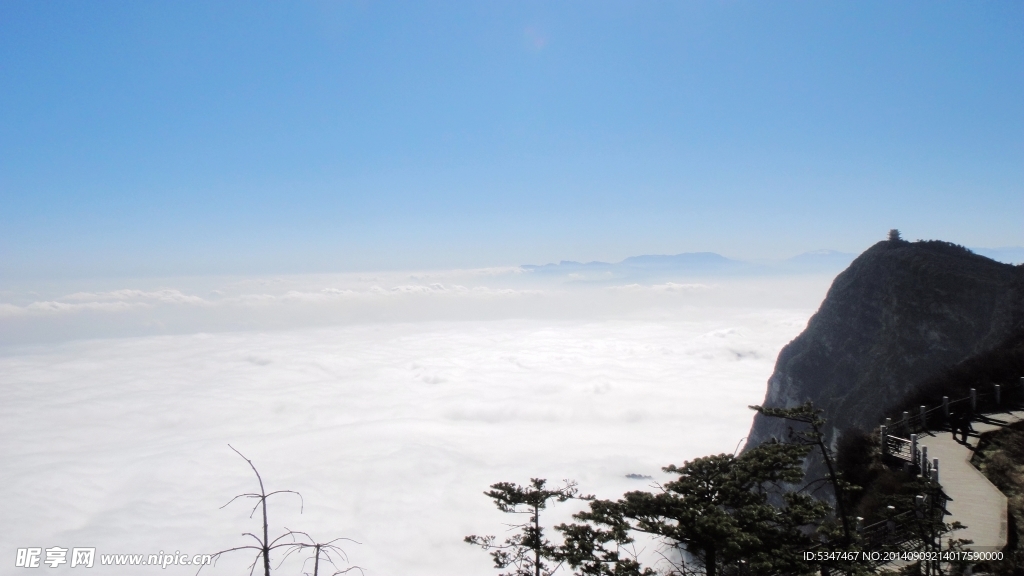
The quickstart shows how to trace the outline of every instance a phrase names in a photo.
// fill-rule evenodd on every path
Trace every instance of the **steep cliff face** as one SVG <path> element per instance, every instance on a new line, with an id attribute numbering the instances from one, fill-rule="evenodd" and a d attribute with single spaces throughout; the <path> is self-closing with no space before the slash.
<path id="1" fill-rule="evenodd" d="M 882 241 L 866 251 L 836 278 L 818 312 L 811 318 L 805 331 L 780 352 L 763 404 L 770 407 L 790 407 L 810 400 L 824 411 L 829 424 L 828 437 L 834 443 L 840 430 L 850 428 L 868 431 L 878 424 L 887 408 L 898 403 L 919 384 L 942 370 L 997 345 L 1024 328 L 1024 267 L 999 263 L 945 242 Z M 787 423 L 757 415 L 748 438 L 748 448 L 774 437 L 785 438 Z M 820 463 L 812 463 L 810 473 L 820 472 Z"/>

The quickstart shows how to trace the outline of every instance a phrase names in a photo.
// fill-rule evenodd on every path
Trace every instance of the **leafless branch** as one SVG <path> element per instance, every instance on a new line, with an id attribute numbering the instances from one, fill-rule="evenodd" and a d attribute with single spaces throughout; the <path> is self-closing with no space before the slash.
<path id="1" fill-rule="evenodd" d="M 267 505 L 269 497 L 281 494 L 294 494 L 300 498 L 300 515 L 304 510 L 304 499 L 299 492 L 292 490 L 278 490 L 267 492 L 262 478 L 252 461 L 229 443 L 228 447 L 246 461 L 256 476 L 259 484 L 260 491 L 236 495 L 219 509 L 222 509 L 239 499 L 255 499 L 256 503 L 249 514 L 250 519 L 260 510 L 262 518 L 262 537 L 249 531 L 242 534 L 255 540 L 256 544 L 235 547 L 222 550 L 211 555 L 214 564 L 227 553 L 245 550 L 253 550 L 258 551 L 249 567 L 249 575 L 253 576 L 257 564 L 262 560 L 264 576 L 270 576 L 271 568 L 270 555 L 273 550 L 284 550 L 277 569 L 292 555 L 310 549 L 314 551 L 313 557 L 314 567 L 313 576 L 318 576 L 320 561 L 324 560 L 336 570 L 331 576 L 358 570 L 362 575 L 362 569 L 356 565 L 342 569 L 337 562 L 348 563 L 348 557 L 344 550 L 335 543 L 343 541 L 358 542 L 348 538 L 336 538 L 327 542 L 317 542 L 306 532 L 292 530 L 285 527 L 285 532 L 272 540 L 269 536 L 269 527 Z M 303 561 L 304 566 L 310 559 Z M 202 569 L 200 565 L 197 576 Z"/>

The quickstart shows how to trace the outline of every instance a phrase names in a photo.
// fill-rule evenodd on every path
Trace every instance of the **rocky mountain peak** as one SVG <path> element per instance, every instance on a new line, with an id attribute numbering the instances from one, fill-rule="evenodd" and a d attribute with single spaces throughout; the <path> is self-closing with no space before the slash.
<path id="1" fill-rule="evenodd" d="M 891 233 L 889 240 L 879 242 L 860 255 L 835 279 L 818 311 L 811 317 L 805 330 L 780 352 L 763 404 L 769 407 L 790 407 L 810 400 L 824 410 L 830 426 L 830 440 L 835 443 L 840 429 L 872 430 L 888 410 L 900 402 L 922 382 L 953 365 L 996 346 L 1024 330 L 1024 266 L 1007 265 L 976 254 L 961 246 L 939 241 L 908 242 Z M 774 437 L 785 438 L 787 424 L 756 415 L 746 444 L 749 448 Z"/>

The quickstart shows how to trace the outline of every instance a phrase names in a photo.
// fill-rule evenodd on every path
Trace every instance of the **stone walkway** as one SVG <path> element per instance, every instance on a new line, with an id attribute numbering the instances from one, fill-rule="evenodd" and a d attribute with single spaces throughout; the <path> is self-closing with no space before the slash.
<path id="1" fill-rule="evenodd" d="M 950 432 L 932 432 L 919 438 L 919 445 L 928 447 L 928 458 L 939 458 L 939 481 L 947 495 L 952 499 L 946 506 L 951 515 L 946 518 L 947 522 L 959 521 L 968 528 L 954 532 L 952 537 L 974 540 L 969 548 L 980 551 L 1001 550 L 1007 543 L 1007 498 L 970 463 L 980 434 L 1020 420 L 1024 420 L 1024 410 L 985 416 L 990 422 L 972 422 L 975 433 L 969 436 L 966 444 L 954 440 Z"/>

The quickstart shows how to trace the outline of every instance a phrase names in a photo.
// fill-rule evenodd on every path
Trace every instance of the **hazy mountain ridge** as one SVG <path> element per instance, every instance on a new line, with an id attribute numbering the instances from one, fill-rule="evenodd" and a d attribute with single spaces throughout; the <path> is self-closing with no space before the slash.
<path id="1" fill-rule="evenodd" d="M 520 269 L 533 274 L 553 277 L 564 274 L 573 280 L 597 282 L 628 279 L 632 280 L 680 275 L 705 276 L 722 275 L 729 276 L 822 273 L 838 273 L 850 265 L 858 255 L 830 249 L 822 249 L 802 253 L 787 259 L 748 261 L 730 258 L 714 252 L 690 252 L 668 255 L 641 255 L 628 257 L 618 262 L 591 261 L 583 262 L 567 260 L 539 265 L 529 264 L 521 265 Z M 1024 247 L 962 248 L 1002 263 L 1017 264 L 1024 262 Z"/>
<path id="2" fill-rule="evenodd" d="M 547 276 L 566 275 L 577 281 L 634 280 L 682 275 L 699 276 L 750 276 L 786 273 L 804 273 L 837 272 L 847 265 L 856 255 L 829 250 L 823 250 L 807 253 L 782 261 L 753 262 L 729 258 L 713 252 L 692 252 L 669 255 L 641 255 L 629 257 L 614 263 L 595 261 L 588 262 L 566 261 L 541 265 L 521 265 L 522 270 L 530 273 Z"/>

